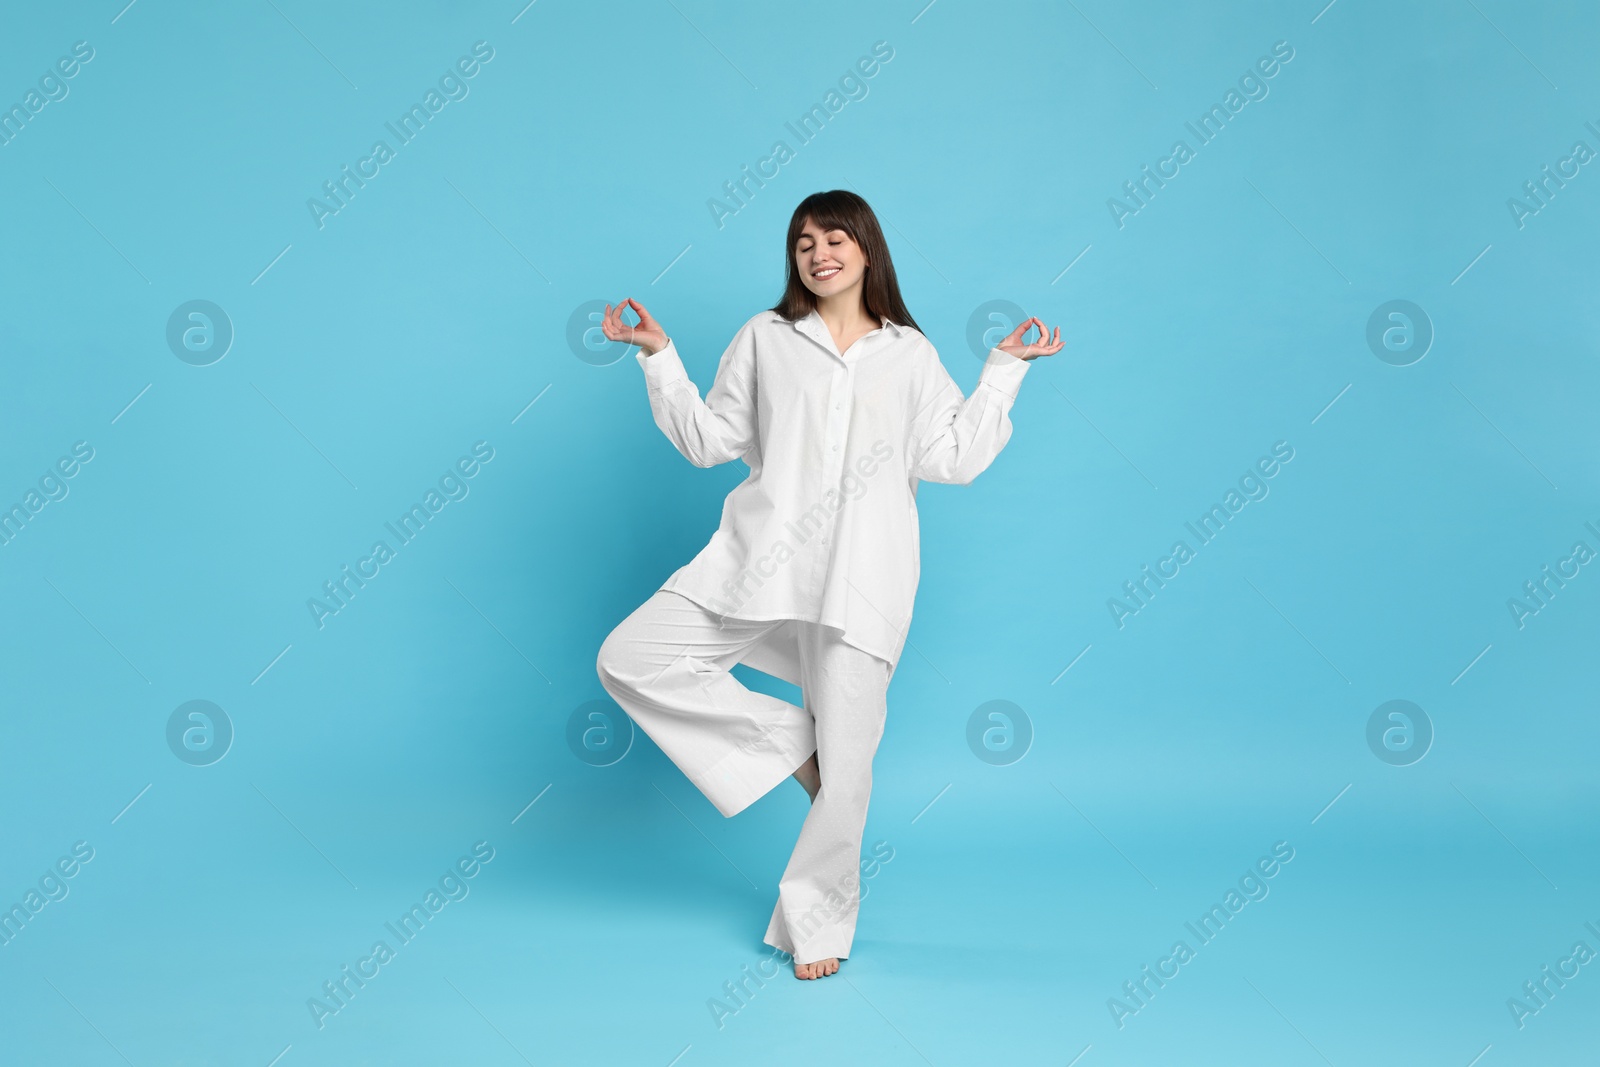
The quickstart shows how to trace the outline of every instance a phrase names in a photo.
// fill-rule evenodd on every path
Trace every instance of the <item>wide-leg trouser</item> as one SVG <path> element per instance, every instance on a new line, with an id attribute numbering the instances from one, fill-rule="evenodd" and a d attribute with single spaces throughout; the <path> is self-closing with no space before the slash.
<path id="1" fill-rule="evenodd" d="M 815 751 L 822 781 L 780 882 L 778 899 L 764 941 L 804 963 L 849 955 L 858 916 L 860 851 L 871 787 L 871 764 L 884 729 L 890 664 L 843 642 L 837 629 L 809 623 L 800 624 L 803 707 L 748 689 L 729 672 L 743 652 L 781 622 L 743 620 L 713 613 L 674 591 L 659 590 L 615 628 L 601 646 L 596 666 L 604 689 L 726 817 L 738 813 L 791 774 Z"/>

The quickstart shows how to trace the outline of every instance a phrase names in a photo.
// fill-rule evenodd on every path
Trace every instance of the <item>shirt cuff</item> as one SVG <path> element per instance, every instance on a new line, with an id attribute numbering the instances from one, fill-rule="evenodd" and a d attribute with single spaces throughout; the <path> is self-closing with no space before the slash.
<path id="1" fill-rule="evenodd" d="M 979 384 L 988 384 L 1001 391 L 1014 400 L 1018 394 L 1021 382 L 1031 364 L 1031 360 L 1025 360 L 995 347 L 986 354 L 984 367 L 980 375 Z"/>
<path id="2" fill-rule="evenodd" d="M 665 346 L 651 355 L 647 355 L 642 348 L 634 355 L 644 371 L 648 391 L 653 394 L 662 394 L 679 381 L 687 379 L 687 373 L 680 359 L 674 344 L 670 338 Z"/>

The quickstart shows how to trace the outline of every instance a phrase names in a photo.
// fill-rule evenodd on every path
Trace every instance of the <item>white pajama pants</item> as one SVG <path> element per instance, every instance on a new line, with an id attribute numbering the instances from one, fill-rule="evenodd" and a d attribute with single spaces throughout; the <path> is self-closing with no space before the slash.
<path id="1" fill-rule="evenodd" d="M 884 729 L 889 663 L 843 642 L 836 628 L 800 623 L 803 707 L 748 689 L 729 672 L 743 652 L 781 622 L 744 620 L 715 614 L 674 591 L 659 590 L 608 635 L 600 650 L 596 668 L 604 689 L 726 818 L 737 813 L 789 776 L 816 751 L 822 783 L 779 884 L 778 899 L 764 941 L 804 964 L 850 954 L 858 912 L 860 851 L 871 787 L 871 764 Z"/>

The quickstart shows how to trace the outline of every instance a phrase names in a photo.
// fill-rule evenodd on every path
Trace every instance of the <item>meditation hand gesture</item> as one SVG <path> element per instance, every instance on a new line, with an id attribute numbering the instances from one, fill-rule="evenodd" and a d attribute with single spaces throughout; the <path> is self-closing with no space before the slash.
<path id="1" fill-rule="evenodd" d="M 620 341 L 641 347 L 648 357 L 666 346 L 668 339 L 660 326 L 642 305 L 631 298 L 626 298 L 614 307 L 607 303 L 602 325 L 605 336 L 612 341 Z M 638 325 L 630 326 L 623 322 L 622 313 L 624 307 L 631 308 L 639 317 Z"/>
<path id="2" fill-rule="evenodd" d="M 1049 329 L 1042 321 L 1035 317 L 1030 317 L 1018 325 L 1016 329 L 996 346 L 1009 354 L 1025 360 L 1030 360 L 1039 356 L 1053 355 L 1064 347 L 1064 342 L 1060 338 L 1060 328 L 1056 326 L 1053 340 Z M 1032 326 L 1037 326 L 1041 337 L 1035 342 L 1024 344 L 1022 339 Z"/>

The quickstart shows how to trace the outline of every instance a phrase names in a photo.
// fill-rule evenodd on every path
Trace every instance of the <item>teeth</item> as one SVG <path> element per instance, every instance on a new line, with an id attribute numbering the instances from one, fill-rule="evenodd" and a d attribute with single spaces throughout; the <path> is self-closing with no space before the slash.
<path id="1" fill-rule="evenodd" d="M 813 277 L 821 278 L 830 277 L 838 272 L 839 268 L 833 268 L 816 272 Z"/>

